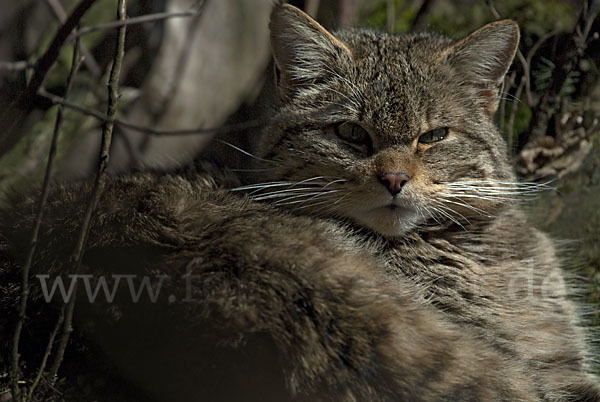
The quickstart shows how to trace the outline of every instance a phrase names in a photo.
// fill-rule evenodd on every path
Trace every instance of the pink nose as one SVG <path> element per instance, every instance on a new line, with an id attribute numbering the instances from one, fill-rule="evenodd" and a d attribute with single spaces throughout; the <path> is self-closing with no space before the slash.
<path id="1" fill-rule="evenodd" d="M 386 186 L 392 195 L 396 195 L 401 192 L 403 186 L 411 179 L 407 172 L 399 172 L 395 173 L 387 172 L 380 177 L 379 178 L 383 185 Z"/>

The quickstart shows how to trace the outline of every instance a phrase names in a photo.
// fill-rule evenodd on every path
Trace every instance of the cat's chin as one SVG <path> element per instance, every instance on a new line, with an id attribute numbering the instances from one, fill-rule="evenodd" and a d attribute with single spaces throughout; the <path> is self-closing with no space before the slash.
<path id="1" fill-rule="evenodd" d="M 382 235 L 388 237 L 396 237 L 404 235 L 414 229 L 417 225 L 419 220 L 419 216 L 415 210 L 411 208 L 392 206 L 394 205 L 359 211 L 352 216 L 361 226 L 365 226 Z"/>

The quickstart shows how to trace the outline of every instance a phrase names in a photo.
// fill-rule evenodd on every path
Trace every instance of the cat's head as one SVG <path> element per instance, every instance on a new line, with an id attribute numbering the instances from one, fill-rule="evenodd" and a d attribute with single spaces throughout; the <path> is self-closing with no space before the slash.
<path id="1" fill-rule="evenodd" d="M 386 236 L 402 235 L 421 225 L 452 220 L 464 224 L 477 215 L 491 215 L 513 189 L 514 177 L 506 156 L 506 146 L 492 119 L 499 103 L 503 79 L 513 59 L 519 40 L 518 26 L 513 21 L 500 21 L 487 25 L 461 40 L 455 41 L 437 35 L 423 34 L 397 36 L 363 30 L 353 30 L 330 33 L 303 12 L 289 5 L 277 6 L 271 17 L 271 38 L 276 67 L 277 88 L 282 102 L 280 113 L 262 137 L 257 147 L 257 154 L 262 159 L 260 181 L 266 183 L 263 188 L 255 187 L 254 196 L 309 213 L 348 218 Z"/>

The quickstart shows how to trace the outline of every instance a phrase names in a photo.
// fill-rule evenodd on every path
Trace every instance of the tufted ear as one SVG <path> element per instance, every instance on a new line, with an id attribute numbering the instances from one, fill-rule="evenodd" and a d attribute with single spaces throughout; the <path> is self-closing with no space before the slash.
<path id="1" fill-rule="evenodd" d="M 300 91 L 325 80 L 335 71 L 335 66 L 342 62 L 351 60 L 351 54 L 346 45 L 334 36 L 304 12 L 295 7 L 285 4 L 276 6 L 272 11 L 270 23 L 271 39 L 271 44 L 276 66 L 276 75 L 278 91 L 283 100 L 291 98 Z"/>
<path id="2" fill-rule="evenodd" d="M 513 20 L 503 20 L 488 24 L 452 45 L 444 51 L 444 55 L 451 65 L 467 83 L 472 84 L 479 92 L 480 99 L 489 114 L 493 115 L 497 110 L 504 77 L 510 66 L 517 50 L 519 41 L 519 27 Z"/>

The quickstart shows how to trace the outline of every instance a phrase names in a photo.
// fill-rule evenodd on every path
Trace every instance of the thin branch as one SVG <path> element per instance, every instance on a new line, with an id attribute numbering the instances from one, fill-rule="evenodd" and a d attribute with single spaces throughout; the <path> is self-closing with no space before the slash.
<path id="1" fill-rule="evenodd" d="M 114 123 L 109 121 L 104 124 L 97 174 L 78 237 L 77 244 L 71 259 L 74 263 L 74 274 L 78 273 L 83 257 L 85 246 L 89 233 L 93 214 L 104 186 L 106 172 L 109 159 Z M 110 74 L 108 89 L 109 97 L 106 114 L 108 119 L 113 120 L 117 110 L 118 94 L 118 84 L 121 66 L 124 54 L 125 43 L 126 25 L 122 25 L 119 29 L 117 40 L 117 48 Z M 56 356 L 50 372 L 52 381 L 56 380 L 56 375 L 61 364 L 72 330 L 72 323 L 77 291 L 77 282 L 75 282 L 73 293 L 66 307 L 62 333 Z M 117 14 L 118 20 L 126 20 L 126 0 L 119 0 Z"/>
<path id="2" fill-rule="evenodd" d="M 487 0 L 486 2 L 489 8 L 493 15 L 497 20 L 501 19 L 501 17 L 500 15 L 493 5 L 492 0 Z"/>
<path id="3" fill-rule="evenodd" d="M 531 75 L 530 70 L 530 65 L 525 57 L 522 52 L 518 48 L 517 52 L 517 56 L 522 66 L 523 70 L 523 76 L 521 77 L 521 81 L 524 82 L 524 87 L 527 101 L 528 105 L 533 105 L 533 98 L 531 92 L 531 86 L 530 79 Z"/>
<path id="4" fill-rule="evenodd" d="M 174 72 L 167 77 L 166 88 L 164 95 L 160 97 L 158 105 L 152 114 L 152 125 L 157 125 L 171 105 L 173 100 L 177 98 L 177 94 L 180 88 L 182 78 L 188 65 L 191 52 L 185 50 L 192 48 L 194 42 L 197 38 L 196 31 L 201 19 L 195 18 L 186 28 L 186 33 L 184 41 L 182 45 L 182 51 L 179 52 L 175 66 Z M 138 148 L 139 153 L 143 153 L 148 146 L 150 137 L 144 137 Z M 207 3 L 207 0 L 199 0 L 198 13 L 202 13 Z M 139 162 L 137 159 L 132 161 L 134 166 Z M 124 132 L 124 137 L 128 134 Z"/>
<path id="5" fill-rule="evenodd" d="M 20 359 L 19 348 L 20 338 L 26 315 L 27 304 L 30 290 L 29 287 L 29 277 L 34 255 L 35 253 L 45 205 L 47 201 L 49 192 L 49 186 L 53 171 L 53 164 L 56 154 L 58 140 L 63 119 L 63 106 L 59 104 L 58 108 L 44 177 L 42 187 L 41 194 L 38 202 L 36 216 L 30 239 L 28 245 L 28 250 L 25 262 L 22 268 L 22 283 L 21 296 L 17 323 L 13 334 L 12 349 L 11 376 L 14 396 L 19 399 L 18 380 L 20 376 L 19 363 Z M 68 78 L 64 96 L 67 97 L 72 88 L 73 82 L 81 61 L 79 58 L 79 41 L 76 42 L 73 48 L 73 56 L 71 68 Z"/>
<path id="6" fill-rule="evenodd" d="M 105 30 L 119 28 L 126 25 L 130 25 L 139 24 L 181 17 L 194 17 L 198 16 L 202 13 L 202 9 L 197 10 L 180 12 L 166 12 L 151 14 L 129 18 L 124 21 L 115 21 L 82 28 L 76 31 L 72 35 L 72 39 L 101 30 Z"/>
<path id="7" fill-rule="evenodd" d="M 559 31 L 555 30 L 546 34 L 539 38 L 537 42 L 530 48 L 527 54 L 524 65 L 528 65 L 528 69 L 526 71 L 527 85 L 526 89 L 527 93 L 527 99 L 530 107 L 533 107 L 533 101 L 531 93 L 531 77 L 530 79 L 532 60 L 540 46 L 550 38 L 556 35 Z"/>
<path id="8" fill-rule="evenodd" d="M 46 0 L 46 2 L 51 9 L 54 14 L 59 20 L 63 25 L 67 18 L 67 15 L 65 10 L 60 2 L 60 0 Z"/>
<path id="9" fill-rule="evenodd" d="M 40 89 L 39 95 L 50 100 L 54 104 L 60 104 L 67 108 L 75 110 L 81 113 L 95 118 L 105 123 L 113 123 L 124 128 L 143 133 L 156 136 L 172 136 L 195 135 L 212 135 L 244 131 L 250 129 L 263 127 L 268 121 L 261 119 L 246 121 L 241 123 L 220 127 L 204 129 L 200 128 L 194 129 L 166 130 L 159 130 L 148 127 L 141 126 L 116 118 L 109 119 L 102 113 L 86 108 L 74 103 L 66 101 L 65 99 L 50 93 L 44 89 Z"/>
<path id="10" fill-rule="evenodd" d="M 510 156 L 513 152 L 514 124 L 515 118 L 517 113 L 521 95 L 523 91 L 526 86 L 526 79 L 522 76 L 518 87 L 515 93 L 514 98 L 512 102 L 509 118 L 507 125 L 507 146 Z"/>
<path id="11" fill-rule="evenodd" d="M 102 75 L 101 69 L 97 62 L 91 53 L 84 44 L 80 44 L 81 53 L 84 57 L 84 61 L 88 69 L 93 76 L 93 77 L 98 78 Z M 67 16 L 66 12 L 59 0 L 46 0 L 46 2 L 49 6 L 54 14 L 63 25 L 67 21 Z"/>
<path id="12" fill-rule="evenodd" d="M 510 76 L 505 76 L 501 94 L 500 108 L 499 113 L 499 120 L 502 133 L 505 132 L 506 103 L 508 94 L 513 87 L 516 79 L 516 72 L 512 72 Z"/>
<path id="13" fill-rule="evenodd" d="M 430 10 L 434 4 L 436 0 L 424 0 L 421 4 L 411 25 L 411 32 L 422 27 Z"/>
<path id="14" fill-rule="evenodd" d="M 525 135 L 519 137 L 519 148 L 522 148 L 531 138 L 539 138 L 546 134 L 551 116 L 555 113 L 556 105 L 560 97 L 560 93 L 567 79 L 571 73 L 577 66 L 581 57 L 584 55 L 588 43 L 591 39 L 590 35 L 590 28 L 592 23 L 596 17 L 600 1 L 596 0 L 586 0 L 580 13 L 572 33 L 568 39 L 562 42 L 557 50 L 554 62 L 555 66 L 552 72 L 549 84 L 547 85 L 541 98 L 535 109 L 528 130 L 524 133 Z"/>
<path id="15" fill-rule="evenodd" d="M 396 21 L 396 13 L 395 0 L 387 0 L 386 16 L 387 18 L 386 26 L 387 32 L 393 32 Z"/>
<path id="16" fill-rule="evenodd" d="M 320 1 L 321 0 L 306 0 L 305 3 L 304 9 L 306 13 L 310 15 L 311 17 L 316 18 L 319 9 Z"/>
<path id="17" fill-rule="evenodd" d="M 359 0 L 339 0 L 338 13 L 338 22 L 341 27 L 348 27 L 353 26 L 356 20 L 358 12 L 359 6 Z"/>
<path id="18" fill-rule="evenodd" d="M 37 387 L 43 375 L 49 358 L 51 354 L 54 342 L 59 331 L 64 321 L 65 307 L 64 304 L 60 311 L 59 316 L 56 323 L 54 328 L 49 337 L 45 352 L 41 363 L 36 376 L 32 384 L 29 389 L 27 397 L 27 401 L 31 401 L 35 390 Z"/>
<path id="19" fill-rule="evenodd" d="M 34 68 L 36 64 L 25 61 L 16 61 L 12 62 L 0 61 L 0 71 L 9 71 L 7 72 L 21 71 L 30 68 Z"/>
<path id="20" fill-rule="evenodd" d="M 531 92 L 530 73 L 530 64 L 525 57 L 519 48 L 517 48 L 517 56 L 522 66 L 524 72 L 523 74 L 525 78 L 524 85 L 525 83 L 525 89 L 527 101 L 530 106 L 533 104 L 533 100 Z M 490 9 L 495 18 L 499 20 L 502 18 L 498 12 L 493 5 L 491 0 L 488 0 L 487 2 Z"/>
<path id="21" fill-rule="evenodd" d="M 94 4 L 96 0 L 81 0 L 67 20 L 59 29 L 46 51 L 38 60 L 36 66 L 33 76 L 25 90 L 0 115 L 0 125 L 3 129 L 0 135 L 0 157 L 10 150 L 19 140 L 24 134 L 20 129 L 32 100 L 41 86 L 48 72 L 58 57 L 60 51 L 71 32 L 79 22 L 88 9 Z"/>

